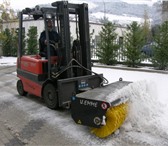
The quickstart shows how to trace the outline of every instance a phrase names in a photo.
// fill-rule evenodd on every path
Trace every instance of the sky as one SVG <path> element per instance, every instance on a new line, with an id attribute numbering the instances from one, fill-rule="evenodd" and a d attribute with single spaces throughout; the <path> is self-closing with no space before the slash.
<path id="1" fill-rule="evenodd" d="M 9 0 L 11 3 L 11 7 L 16 10 L 20 10 L 25 8 L 26 7 L 34 7 L 35 5 L 42 4 L 48 4 L 56 1 L 52 0 L 46 0 L 48 1 L 44 0 L 25 0 L 27 1 L 23 0 Z M 153 4 L 151 3 L 158 1 L 156 0 L 121 0 L 129 3 L 142 3 Z M 79 3 L 79 0 L 69 0 L 69 2 L 78 3 Z M 4 2 L 2 1 L 4 0 L 0 0 L 0 3 Z M 89 5 L 91 5 L 93 4 L 89 2 Z M 102 0 L 103 3 L 103 1 L 106 2 L 106 0 Z M 83 0 L 83 2 L 87 2 L 85 1 Z"/>
<path id="2" fill-rule="evenodd" d="M 30 7 L 30 8 L 40 4 L 52 4 L 50 3 L 55 2 L 55 0 L 46 0 L 48 1 L 44 0 L 25 0 L 27 1 L 23 0 L 10 0 L 11 6 L 12 8 L 16 10 L 20 10 L 26 8 L 26 7 Z M 79 3 L 79 1 L 78 0 L 69 0 L 69 2 L 72 2 L 73 1 L 73 3 Z M 4 0 L 0 0 L 0 3 L 4 2 L 2 1 Z M 83 2 L 85 2 L 84 0 Z"/>
<path id="3" fill-rule="evenodd" d="M 60 118 L 60 116 L 54 116 L 61 113 L 54 111 L 47 112 L 49 110 L 45 107 L 38 109 L 38 112 L 34 112 L 33 109 L 40 106 L 32 101 L 23 101 L 27 98 L 16 98 L 15 102 L 16 106 L 24 111 L 29 114 L 31 118 L 38 119 L 40 118 L 48 121 L 50 125 L 58 125 L 60 121 L 62 124 L 66 121 L 68 124 L 67 126 L 63 126 L 59 125 L 61 131 L 65 133 L 65 135 L 71 135 L 72 139 L 78 140 L 82 138 L 83 145 L 88 145 L 110 146 L 114 144 L 118 146 L 123 146 L 121 141 L 132 141 L 132 143 L 137 143 L 140 145 L 146 145 L 157 146 L 155 145 L 164 146 L 168 146 L 168 111 L 168 100 L 167 96 L 168 86 L 168 74 L 152 73 L 146 72 L 132 71 L 115 69 L 98 67 L 93 67 L 92 70 L 97 73 L 103 73 L 104 77 L 108 79 L 110 83 L 117 81 L 121 77 L 126 81 L 131 81 L 132 83 L 122 89 L 118 90 L 114 93 L 110 93 L 106 98 L 111 101 L 113 97 L 121 96 L 125 96 L 129 97 L 129 111 L 127 119 L 121 127 L 117 136 L 112 137 L 108 138 L 103 141 L 99 139 L 93 138 L 85 126 L 80 126 L 75 124 L 66 114 Z M 0 66 L 16 65 L 16 57 L 0 57 Z M 13 94 L 11 98 L 7 95 L 3 95 L 4 99 L 0 97 L 0 101 L 3 100 L 7 101 L 9 100 L 13 100 Z"/>

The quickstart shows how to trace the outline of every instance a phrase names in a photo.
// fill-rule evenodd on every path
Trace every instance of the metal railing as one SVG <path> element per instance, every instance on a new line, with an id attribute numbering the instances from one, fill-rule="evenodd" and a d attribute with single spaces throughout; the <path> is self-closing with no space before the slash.
<path id="1" fill-rule="evenodd" d="M 124 47 L 125 46 L 120 46 L 117 52 L 117 60 L 119 64 L 124 64 L 122 63 L 126 62 L 127 59 L 126 56 L 123 55 Z M 151 57 L 148 56 L 144 54 L 142 56 L 140 65 L 151 66 L 152 66 L 152 64 L 150 60 L 151 60 Z M 96 47 L 92 48 L 91 49 L 91 60 L 94 62 L 98 62 L 99 60 L 98 56 L 96 55 L 97 53 L 98 48 Z"/>

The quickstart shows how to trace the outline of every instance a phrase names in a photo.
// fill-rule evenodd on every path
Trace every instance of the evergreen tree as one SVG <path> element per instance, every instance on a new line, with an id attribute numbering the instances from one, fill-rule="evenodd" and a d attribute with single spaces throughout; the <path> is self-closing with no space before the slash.
<path id="1" fill-rule="evenodd" d="M 3 31 L 3 36 L 5 37 L 1 38 L 2 42 L 2 47 L 3 55 L 6 56 L 17 56 L 18 42 L 18 35 L 14 29 L 11 29 L 11 30 L 7 28 Z"/>
<path id="2" fill-rule="evenodd" d="M 109 17 L 105 17 L 105 16 L 99 20 L 101 24 L 102 23 L 104 24 L 110 22 L 108 18 Z"/>
<path id="3" fill-rule="evenodd" d="M 151 29 L 152 38 L 154 38 L 157 34 L 159 30 L 160 25 L 156 24 L 157 25 L 153 25 Z"/>
<path id="4" fill-rule="evenodd" d="M 0 5 L 0 43 L 2 43 L 2 47 L 3 55 L 6 56 L 16 55 L 16 48 L 14 52 L 14 45 L 16 46 L 18 44 L 14 44 L 14 42 L 13 42 L 15 37 L 15 33 L 14 35 L 13 30 L 10 30 L 9 31 L 8 26 L 12 24 L 9 22 L 13 21 L 17 21 L 17 17 L 18 18 L 15 12 L 11 7 L 10 4 L 10 0 L 3 0 L 3 1 Z M 4 22 L 8 22 L 6 23 L 8 24 L 6 29 L 4 31 L 2 25 Z"/>
<path id="5" fill-rule="evenodd" d="M 2 47 L 3 55 L 6 56 L 11 56 L 12 42 L 12 35 L 9 29 L 8 28 L 4 30 L 3 34 L 4 38 L 3 36 Z"/>
<path id="6" fill-rule="evenodd" d="M 98 48 L 97 53 L 96 53 L 98 57 L 100 62 L 108 65 L 112 65 L 116 64 L 117 60 L 117 51 L 119 47 L 119 46 L 116 41 L 117 37 L 117 33 L 116 35 L 115 30 L 116 29 L 114 24 L 110 22 L 106 23 L 105 23 L 102 28 L 102 31 L 99 33 L 101 41 L 100 39 L 100 42 L 98 44 Z"/>
<path id="7" fill-rule="evenodd" d="M 38 45 L 37 36 L 38 38 L 37 33 L 37 27 L 31 26 L 29 30 L 28 31 L 27 37 L 28 35 L 27 44 L 27 54 L 32 55 L 32 54 L 36 54 L 38 51 Z"/>
<path id="8" fill-rule="evenodd" d="M 135 67 L 141 62 L 141 49 L 144 44 L 144 36 L 143 31 L 139 24 L 138 23 L 134 21 L 135 22 L 133 22 L 129 25 L 127 26 L 127 30 L 124 37 L 125 41 L 124 39 L 124 45 L 125 49 L 123 50 L 123 54 L 126 58 L 126 63 L 128 66 Z"/>
<path id="9" fill-rule="evenodd" d="M 153 46 L 153 51 L 154 51 L 152 59 L 152 63 L 159 68 L 159 69 L 164 70 L 168 67 L 168 21 L 165 21 L 159 28 L 159 30 L 157 34 L 155 35 L 154 40 L 156 44 L 156 45 Z"/>
<path id="10" fill-rule="evenodd" d="M 12 32 L 12 40 L 11 44 L 12 42 L 11 55 L 16 57 L 17 55 L 17 51 L 19 46 L 18 45 L 18 32 L 17 34 L 16 30 L 13 29 L 11 32 Z"/>

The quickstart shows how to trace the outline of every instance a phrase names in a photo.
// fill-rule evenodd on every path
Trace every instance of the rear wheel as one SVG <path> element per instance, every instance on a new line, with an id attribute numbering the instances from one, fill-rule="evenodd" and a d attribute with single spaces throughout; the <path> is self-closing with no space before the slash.
<path id="1" fill-rule="evenodd" d="M 19 94 L 19 95 L 24 96 L 28 93 L 25 91 L 24 90 L 23 84 L 21 80 L 18 80 L 17 83 L 17 90 Z"/>
<path id="2" fill-rule="evenodd" d="M 54 109 L 58 108 L 58 102 L 56 88 L 50 83 L 46 85 L 45 86 L 43 90 L 43 95 L 45 102 L 47 106 L 48 107 L 52 109 Z"/>

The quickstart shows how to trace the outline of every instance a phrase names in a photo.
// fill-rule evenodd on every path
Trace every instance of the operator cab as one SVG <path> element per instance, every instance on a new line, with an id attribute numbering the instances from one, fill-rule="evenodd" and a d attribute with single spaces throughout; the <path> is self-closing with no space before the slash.
<path id="1" fill-rule="evenodd" d="M 43 33 L 46 38 L 46 42 L 50 42 L 45 44 L 45 49 L 43 42 L 39 40 L 39 55 L 35 54 L 29 55 L 23 54 L 23 47 L 22 43 L 19 43 L 18 64 L 18 68 L 24 69 L 26 71 L 31 71 L 39 76 L 39 75 L 46 76 L 41 80 L 51 79 L 52 77 L 50 72 L 54 70 L 58 72 L 58 71 L 70 64 L 83 66 L 83 69 L 79 67 L 67 69 L 63 72 L 59 78 L 65 78 L 81 76 L 85 75 L 89 75 L 92 73 L 85 70 L 84 68 L 91 69 L 90 47 L 89 38 L 89 33 L 88 12 L 88 8 L 87 4 L 77 4 L 79 5 L 69 3 L 65 1 L 56 2 L 52 3 L 52 6 L 38 5 L 34 9 L 27 8 L 23 9 L 20 13 L 20 18 L 19 27 L 22 28 L 23 26 L 23 21 L 24 15 L 31 17 L 35 20 L 44 20 L 44 27 L 45 29 Z M 70 18 L 73 14 L 75 20 L 76 26 L 76 30 L 79 29 L 76 33 L 76 37 L 74 42 L 72 44 L 71 36 L 72 32 L 70 32 Z M 50 31 L 48 30 L 48 26 L 49 20 L 52 25 L 52 29 L 56 31 L 60 40 L 54 41 L 50 41 Z M 23 35 L 22 29 L 20 29 L 19 34 L 19 42 L 23 42 L 22 33 Z M 27 66 L 22 62 L 27 62 L 29 66 Z M 56 67 L 56 70 L 51 68 Z M 69 63 L 72 61 L 75 63 Z M 76 61 L 71 60 L 73 59 Z"/>

